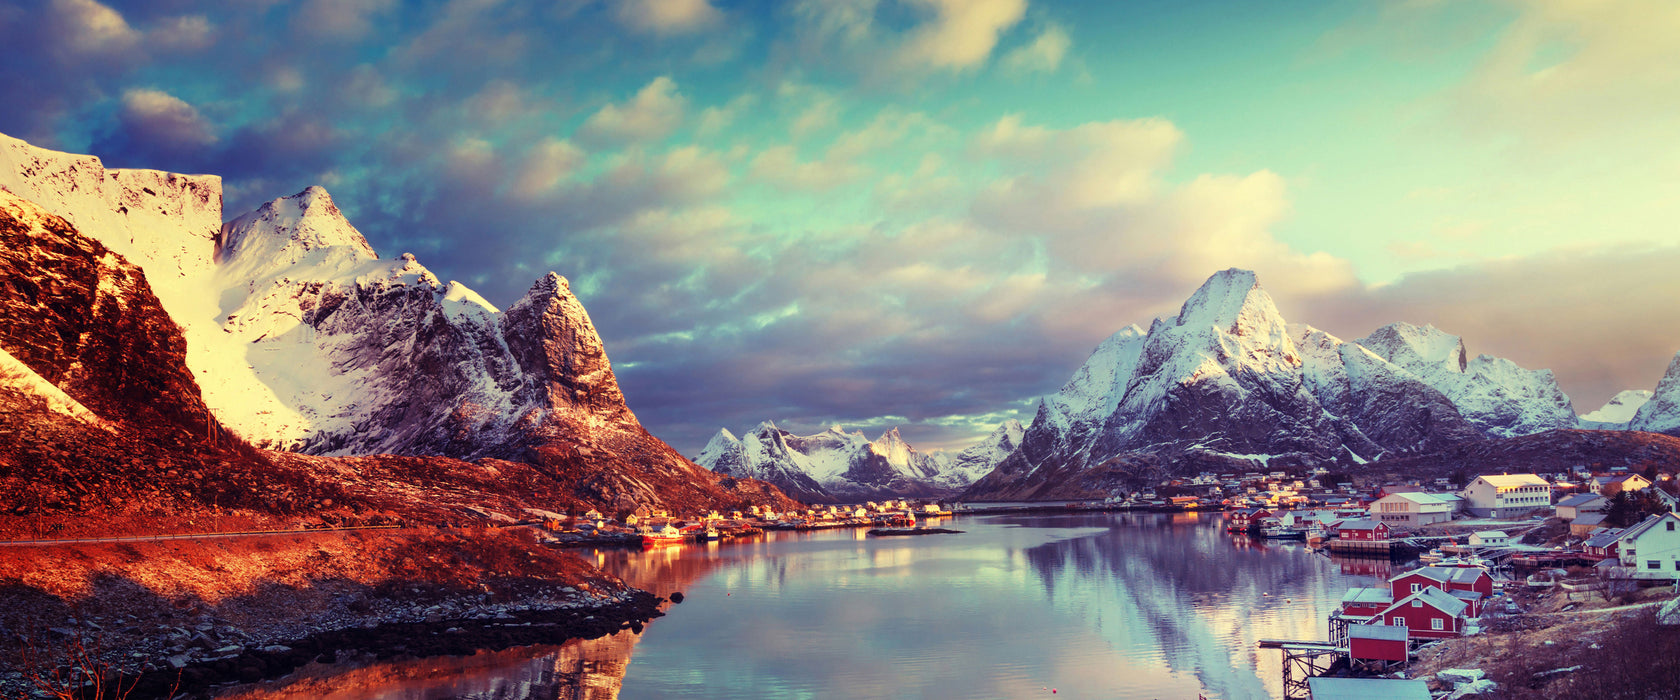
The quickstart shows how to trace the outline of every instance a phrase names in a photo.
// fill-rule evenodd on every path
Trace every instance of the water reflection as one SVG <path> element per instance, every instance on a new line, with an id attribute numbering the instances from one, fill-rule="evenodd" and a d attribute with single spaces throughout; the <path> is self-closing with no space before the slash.
<path id="1" fill-rule="evenodd" d="M 1325 616 L 1350 585 L 1369 585 L 1387 572 L 1387 560 L 1334 561 L 1301 545 L 1234 538 L 1221 530 L 1216 515 L 997 515 L 960 518 L 961 535 L 875 539 L 859 531 L 783 532 L 758 541 L 589 554 L 604 568 L 655 594 L 683 591 L 687 599 L 638 635 L 625 634 L 592 643 L 513 650 L 451 661 L 415 662 L 318 675 L 326 684 L 343 683 L 363 690 L 343 696 L 316 693 L 248 695 L 238 697 L 521 698 L 985 698 L 1054 697 L 1253 698 L 1280 696 L 1280 658 L 1254 648 L 1260 638 L 1323 639 Z"/>
<path id="2" fill-rule="evenodd" d="M 224 700 L 612 700 L 618 698 L 627 666 L 640 635 L 625 632 L 594 640 L 575 640 L 560 646 L 544 645 L 498 651 L 482 651 L 471 656 L 307 666 L 279 681 L 248 686 L 217 696 Z"/>

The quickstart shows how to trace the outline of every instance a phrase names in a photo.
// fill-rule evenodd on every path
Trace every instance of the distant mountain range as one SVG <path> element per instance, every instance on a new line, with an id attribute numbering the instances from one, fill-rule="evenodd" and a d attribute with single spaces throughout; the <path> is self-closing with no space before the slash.
<path id="1" fill-rule="evenodd" d="M 376 471 L 390 484 L 432 484 L 430 494 L 478 504 L 502 495 L 618 511 L 640 506 L 690 510 L 753 502 L 788 507 L 787 493 L 816 502 L 901 496 L 1025 499 L 1096 495 L 1172 472 L 1263 464 L 1354 468 L 1377 460 L 1437 464 L 1420 455 L 1488 455 L 1502 441 L 1583 429 L 1680 433 L 1680 354 L 1652 391 L 1626 391 L 1599 409 L 1578 418 L 1549 370 L 1528 370 L 1502 358 L 1469 355 L 1461 338 L 1433 328 L 1396 322 L 1352 343 L 1282 318 L 1253 272 L 1231 269 L 1212 275 L 1172 317 L 1121 329 L 1103 342 L 1059 391 L 1041 400 L 1031 426 L 1010 422 L 959 454 L 916 451 L 893 430 L 874 440 L 838 429 L 798 437 L 766 421 L 738 439 L 723 429 L 692 462 L 646 431 L 626 404 L 595 326 L 563 276 L 549 272 L 504 311 L 460 283 L 441 281 L 411 255 L 381 259 L 320 186 L 276 199 L 224 223 L 219 177 L 104 168 L 98 158 L 50 151 L 0 134 L 0 183 L 11 245 L 0 253 L 7 277 L 0 287 L 0 408 L 32 430 L 0 432 L 0 450 L 42 464 L 81 465 L 57 482 L 71 495 L 90 478 L 143 480 L 161 478 L 136 464 L 187 460 L 172 478 L 193 494 L 217 473 L 249 490 L 268 476 L 310 486 L 315 495 L 373 486 Z M 1632 441 L 1619 453 L 1644 459 L 1665 442 Z M 145 459 L 94 458 L 125 445 Z M 1524 454 L 1546 455 L 1545 441 L 1525 440 Z M 141 442 L 100 442 L 115 429 Z M 1573 456 L 1596 442 L 1569 437 Z"/>
<path id="2" fill-rule="evenodd" d="M 814 502 L 853 502 L 897 496 L 936 497 L 952 496 L 992 470 L 1019 445 L 1024 429 L 1017 420 L 1004 422 L 982 441 L 953 456 L 943 451 L 919 452 L 905 442 L 895 427 L 871 442 L 861 431 L 847 433 L 838 425 L 816 435 L 796 436 L 767 420 L 739 439 L 725 429 L 719 430 L 695 461 L 717 473 L 759 479 L 775 485 L 791 495 Z"/>
<path id="3" fill-rule="evenodd" d="M 1578 418 L 1549 370 L 1527 370 L 1506 359 L 1482 355 L 1470 359 L 1461 338 L 1428 326 L 1394 323 L 1352 343 L 1307 325 L 1286 323 L 1252 271 L 1233 269 L 1214 274 L 1184 303 L 1176 316 L 1156 320 L 1147 331 L 1129 325 L 1105 340 L 1059 392 L 1042 400 L 1018 450 L 962 494 L 967 499 L 1031 499 L 1096 495 L 1167 472 L 1202 468 L 1227 469 L 1250 465 L 1352 467 L 1379 459 L 1448 451 L 1470 444 L 1585 426 L 1671 432 L 1680 429 L 1680 355 L 1647 402 L 1639 393 L 1624 393 L 1586 420 Z"/>

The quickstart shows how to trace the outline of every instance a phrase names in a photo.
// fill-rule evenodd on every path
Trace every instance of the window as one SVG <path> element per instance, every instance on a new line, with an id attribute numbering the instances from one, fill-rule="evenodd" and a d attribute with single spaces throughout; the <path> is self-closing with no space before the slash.
<path id="1" fill-rule="evenodd" d="M 1667 531 L 1675 531 L 1675 522 L 1671 520 L 1666 523 L 1666 527 Z"/>
<path id="2" fill-rule="evenodd" d="M 1653 570 L 1660 570 L 1660 561 L 1656 560 L 1648 560 L 1648 569 Z"/>
<path id="3" fill-rule="evenodd" d="M 1420 608 L 1424 605 L 1422 600 L 1413 600 L 1411 603 L 1411 607 Z"/>
<path id="4" fill-rule="evenodd" d="M 1431 618 L 1431 629 L 1439 631 L 1444 629 L 1444 621 L 1440 618 Z"/>
<path id="5" fill-rule="evenodd" d="M 1406 627 L 1407 625 L 1407 618 L 1396 616 L 1390 619 L 1391 625 L 1395 626 Z"/>
<path id="6" fill-rule="evenodd" d="M 1418 592 L 1421 588 L 1421 584 L 1417 583 L 1411 583 L 1411 592 L 1414 593 Z M 1415 603 L 1419 601 L 1414 601 Z"/>

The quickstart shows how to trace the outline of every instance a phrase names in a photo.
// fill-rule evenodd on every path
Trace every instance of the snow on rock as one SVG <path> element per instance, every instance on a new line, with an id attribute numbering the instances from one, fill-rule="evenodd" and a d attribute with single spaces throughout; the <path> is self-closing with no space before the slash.
<path id="1" fill-rule="evenodd" d="M 861 431 L 847 433 L 838 425 L 813 435 L 798 436 L 765 421 L 738 439 L 727 430 L 720 430 L 694 461 L 720 474 L 759 479 L 774 484 L 794 496 L 814 501 L 854 501 L 897 496 L 942 497 L 964 487 L 989 470 L 1012 450 L 1022 431 L 1018 421 L 1010 421 L 976 445 L 953 457 L 941 451 L 922 453 L 904 441 L 895 427 L 871 442 Z"/>
<path id="2" fill-rule="evenodd" d="M 1580 416 L 1581 427 L 1588 429 L 1626 429 L 1639 410 L 1654 396 L 1654 392 L 1649 390 L 1625 390 L 1610 399 L 1605 405 L 1594 411 Z"/>
<path id="3" fill-rule="evenodd" d="M 1648 401 L 1638 408 L 1628 427 L 1633 430 L 1680 435 L 1680 354 L 1676 354 Z"/>
<path id="4" fill-rule="evenodd" d="M 1427 325 L 1422 327 L 1406 323 L 1396 323 L 1381 328 L 1357 342 L 1384 359 L 1406 370 L 1447 396 L 1465 417 L 1490 435 L 1508 437 L 1531 434 L 1551 429 L 1576 427 L 1577 420 L 1568 397 L 1562 392 L 1550 370 L 1527 370 L 1506 359 L 1483 355 L 1467 360 L 1467 352 L 1460 338 Z"/>

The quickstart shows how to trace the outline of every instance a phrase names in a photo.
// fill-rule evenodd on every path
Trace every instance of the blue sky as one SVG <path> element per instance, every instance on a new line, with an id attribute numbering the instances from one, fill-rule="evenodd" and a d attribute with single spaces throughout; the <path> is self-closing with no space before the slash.
<path id="1" fill-rule="evenodd" d="M 1438 324 L 1479 351 L 1554 370 L 1583 413 L 1623 388 L 1651 388 L 1680 343 L 1680 47 L 1680 6 L 1667 0 L 1398 0 L 1390 2 L 1051 2 L 1044 0 L 568 0 L 113 2 L 0 2 L 0 40 L 14 50 L 0 67 L 0 131 L 47 146 L 99 155 L 110 165 L 223 174 L 229 215 L 321 183 L 385 257 L 411 251 L 442 277 L 461 280 L 505 306 L 548 269 L 570 277 L 602 332 L 633 407 L 653 432 L 692 454 L 718 426 L 738 431 L 767 418 L 801 431 L 836 422 L 875 431 L 900 423 L 912 444 L 958 447 L 1005 417 L 1030 418 L 1035 397 L 1056 390 L 1098 341 L 1123 325 L 1170 313 L 1210 273 L 1233 265 L 1255 269 L 1285 315 L 1352 340 L 1391 320 Z"/>

